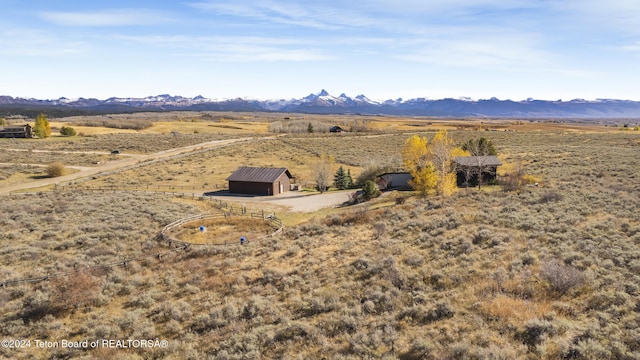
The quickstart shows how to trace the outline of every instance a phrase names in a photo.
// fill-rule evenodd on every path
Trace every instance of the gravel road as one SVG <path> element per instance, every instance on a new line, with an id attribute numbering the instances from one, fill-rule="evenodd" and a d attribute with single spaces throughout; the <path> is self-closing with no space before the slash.
<path id="1" fill-rule="evenodd" d="M 93 176 L 99 176 L 103 173 L 112 172 L 118 170 L 143 162 L 154 161 L 179 155 L 186 153 L 203 149 L 212 148 L 242 141 L 250 140 L 253 138 L 239 138 L 241 139 L 222 140 L 218 140 L 159 152 L 148 155 L 144 155 L 133 157 L 129 157 L 118 160 L 105 163 L 98 166 L 85 169 L 75 173 L 55 178 L 49 178 L 26 182 L 24 183 L 14 184 L 4 187 L 0 187 L 0 195 L 16 191 L 47 186 L 55 184 L 59 184 Z"/>

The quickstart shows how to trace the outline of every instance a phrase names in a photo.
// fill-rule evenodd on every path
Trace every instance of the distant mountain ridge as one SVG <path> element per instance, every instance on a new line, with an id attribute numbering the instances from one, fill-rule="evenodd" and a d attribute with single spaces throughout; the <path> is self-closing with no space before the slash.
<path id="1" fill-rule="evenodd" d="M 413 116 L 473 117 L 514 118 L 640 118 L 640 101 L 605 99 L 590 101 L 579 99 L 568 101 L 552 101 L 528 99 L 524 101 L 501 100 L 494 98 L 483 100 L 457 99 L 448 98 L 436 100 L 421 98 L 374 101 L 362 94 L 352 98 L 343 93 L 336 97 L 323 90 L 318 93 L 309 95 L 300 99 L 256 100 L 242 98 L 219 100 L 208 99 L 202 96 L 190 98 L 165 94 L 140 98 L 121 98 L 113 97 L 103 100 L 88 98 L 47 100 L 16 98 L 9 96 L 0 96 L 0 114 L 16 114 L 22 111 L 52 111 L 56 112 L 109 113 L 151 111 L 171 111 L 175 110 L 277 112 L 330 114 L 396 115 Z"/>

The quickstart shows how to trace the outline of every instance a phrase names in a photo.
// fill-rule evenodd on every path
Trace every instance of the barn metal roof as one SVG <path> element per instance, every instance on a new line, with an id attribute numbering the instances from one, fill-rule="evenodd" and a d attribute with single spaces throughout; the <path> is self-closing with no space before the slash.
<path id="1" fill-rule="evenodd" d="M 468 166 L 472 167 L 477 166 L 498 166 L 502 165 L 499 159 L 495 156 L 466 156 L 462 157 L 457 157 L 453 160 L 458 164 L 462 166 Z"/>
<path id="2" fill-rule="evenodd" d="M 239 167 L 234 173 L 229 176 L 226 180 L 231 181 L 253 182 L 266 183 L 274 183 L 284 172 L 289 178 L 293 178 L 289 171 L 285 168 L 275 168 L 253 167 Z"/>

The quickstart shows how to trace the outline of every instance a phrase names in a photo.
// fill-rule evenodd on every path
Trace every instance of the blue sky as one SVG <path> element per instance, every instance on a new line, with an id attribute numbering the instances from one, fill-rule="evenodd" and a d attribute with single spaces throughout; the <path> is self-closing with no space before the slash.
<path id="1" fill-rule="evenodd" d="M 0 0 L 0 95 L 50 99 L 62 97 L 139 97 L 161 94 L 223 98 L 241 97 L 263 99 L 298 98 L 324 89 L 336 96 L 343 92 L 350 96 L 364 94 L 373 99 L 466 97 L 481 99 L 493 97 L 517 100 L 529 98 L 556 100 L 610 98 L 640 100 L 640 0 L 446 0 L 288 1 L 264 0 L 122 1 Z"/>

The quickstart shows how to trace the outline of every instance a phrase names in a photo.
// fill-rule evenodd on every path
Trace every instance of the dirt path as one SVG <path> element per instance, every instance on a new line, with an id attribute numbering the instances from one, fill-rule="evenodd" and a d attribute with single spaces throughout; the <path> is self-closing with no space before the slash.
<path id="1" fill-rule="evenodd" d="M 84 169 L 75 173 L 55 178 L 49 178 L 31 181 L 26 183 L 13 184 L 5 187 L 0 188 L 0 195 L 9 193 L 15 191 L 41 187 L 68 182 L 88 177 L 100 176 L 103 173 L 108 173 L 141 163 L 159 160 L 195 151 L 213 148 L 238 142 L 254 140 L 254 138 L 248 137 L 244 138 L 225 140 L 217 140 L 158 152 L 153 154 L 130 157 L 102 164 L 98 166 Z"/>
<path id="2" fill-rule="evenodd" d="M 112 152 L 104 151 L 79 151 L 57 150 L 49 150 L 27 149 L 16 149 L 10 148 L 8 149 L 3 149 L 3 151 L 18 152 L 25 152 L 42 153 L 65 154 L 81 154 L 102 155 L 112 155 Z M 140 154 L 120 153 L 119 156 L 128 157 L 135 157 L 140 158 L 146 155 Z"/>

